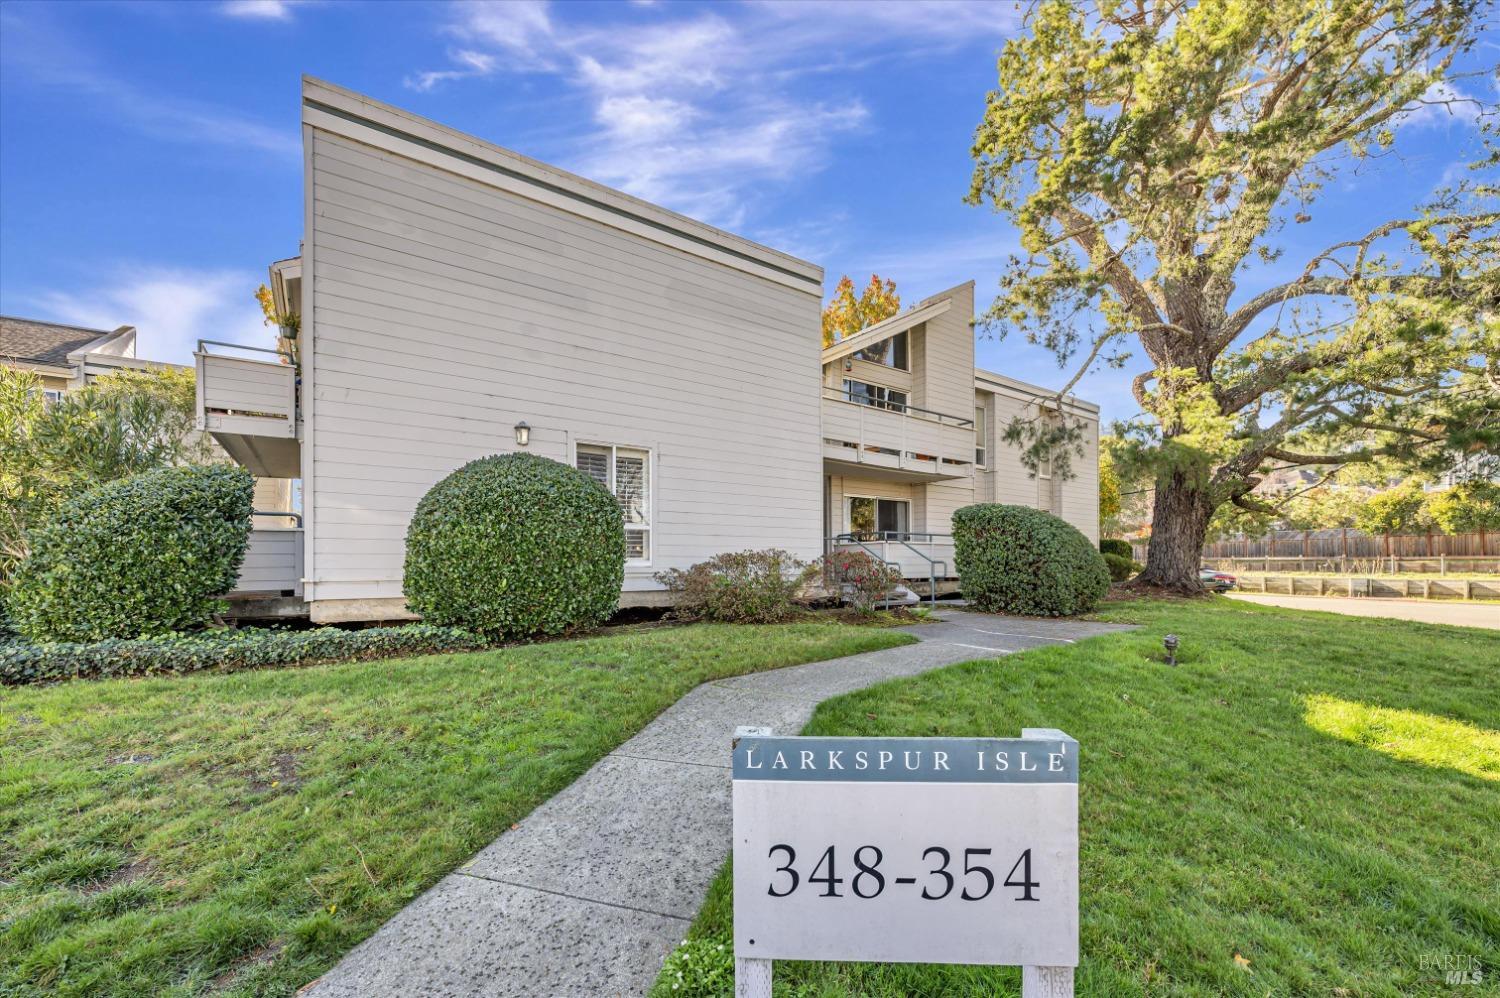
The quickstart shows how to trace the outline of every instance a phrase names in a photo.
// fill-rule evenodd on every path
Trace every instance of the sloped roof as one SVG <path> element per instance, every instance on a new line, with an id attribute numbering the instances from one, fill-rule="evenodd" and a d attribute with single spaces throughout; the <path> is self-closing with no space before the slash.
<path id="1" fill-rule="evenodd" d="M 915 307 L 874 324 L 845 339 L 836 342 L 822 351 L 822 363 L 826 364 L 904 331 L 946 312 L 951 308 L 952 300 L 947 297 L 927 300 Z"/>
<path id="2" fill-rule="evenodd" d="M 112 333 L 108 331 L 8 316 L 0 316 L 0 358 L 11 359 L 49 366 L 64 367 L 69 365 L 68 355 Z"/>

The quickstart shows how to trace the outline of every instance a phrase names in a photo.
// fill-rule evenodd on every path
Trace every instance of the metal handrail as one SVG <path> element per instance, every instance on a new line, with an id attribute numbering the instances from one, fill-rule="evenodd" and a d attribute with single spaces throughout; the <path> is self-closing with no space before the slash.
<path id="1" fill-rule="evenodd" d="M 853 544 L 868 554 L 875 560 L 899 572 L 901 567 L 899 563 L 887 560 L 883 556 L 867 546 L 853 535 L 839 535 L 831 539 L 827 542 Z M 882 596 L 882 609 L 889 609 L 889 589 Z"/>
<path id="2" fill-rule="evenodd" d="M 254 346 L 226 341 L 218 341 L 203 339 L 198 339 L 196 353 L 208 353 L 203 349 L 207 346 L 213 346 L 228 347 L 233 349 L 272 354 L 283 359 L 287 363 L 291 363 L 291 356 L 281 349 Z"/>
<path id="3" fill-rule="evenodd" d="M 824 386 L 824 397 L 828 398 L 830 394 L 850 403 L 905 414 L 909 414 L 945 425 L 952 425 L 962 428 L 973 428 L 973 418 L 967 419 L 903 403 L 879 400 L 842 389 Z"/>
<path id="4" fill-rule="evenodd" d="M 921 539 L 931 543 L 940 538 L 951 538 L 951 534 L 915 531 L 861 531 L 835 535 L 827 540 L 828 545 L 853 544 L 866 551 L 882 563 L 900 568 L 899 563 L 890 562 L 865 545 L 865 539 L 877 539 L 886 543 L 898 543 L 929 564 L 929 602 L 936 606 L 936 582 L 939 575 L 947 577 L 948 567 L 946 560 L 936 559 L 912 545 L 912 539 Z M 939 565 L 943 570 L 938 572 Z"/>
<path id="5" fill-rule="evenodd" d="M 265 516 L 293 518 L 296 522 L 296 528 L 300 529 L 304 526 L 302 514 L 291 511 L 271 511 L 252 509 L 252 516 Z"/>

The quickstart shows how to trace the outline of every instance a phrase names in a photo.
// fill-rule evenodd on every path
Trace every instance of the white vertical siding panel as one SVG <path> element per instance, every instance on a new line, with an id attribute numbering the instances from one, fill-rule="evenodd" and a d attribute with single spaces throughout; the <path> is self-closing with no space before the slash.
<path id="1" fill-rule="evenodd" d="M 974 395 L 974 376 L 973 283 L 969 282 L 935 297 L 952 298 L 952 308 L 924 323 L 922 359 L 923 371 L 915 378 L 914 403 L 924 408 L 966 419 L 971 418 Z"/>

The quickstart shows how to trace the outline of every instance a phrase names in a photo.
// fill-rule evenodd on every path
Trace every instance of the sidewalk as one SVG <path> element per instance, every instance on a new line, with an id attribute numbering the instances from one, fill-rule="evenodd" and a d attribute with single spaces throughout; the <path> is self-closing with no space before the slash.
<path id="1" fill-rule="evenodd" d="M 821 700 L 875 684 L 957 663 L 1128 629 L 1120 625 L 1014 618 L 940 609 L 940 622 L 903 628 L 920 639 L 918 644 L 711 682 L 698 687 L 569 786 L 408 906 L 302 993 L 319 998 L 382 996 L 640 995 L 650 986 L 668 952 L 681 940 L 731 844 L 729 743 L 736 727 L 759 724 L 787 734 L 799 732 Z"/>

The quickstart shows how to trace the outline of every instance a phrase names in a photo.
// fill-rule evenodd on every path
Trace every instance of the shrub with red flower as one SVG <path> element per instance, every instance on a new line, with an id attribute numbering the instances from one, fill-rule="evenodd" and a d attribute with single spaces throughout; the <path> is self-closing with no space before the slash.
<path id="1" fill-rule="evenodd" d="M 873 613 L 876 607 L 901 580 L 901 573 L 897 567 L 880 560 L 865 551 L 855 549 L 835 551 L 825 556 L 821 562 L 825 586 L 830 592 L 841 595 L 844 600 L 861 613 Z"/>

